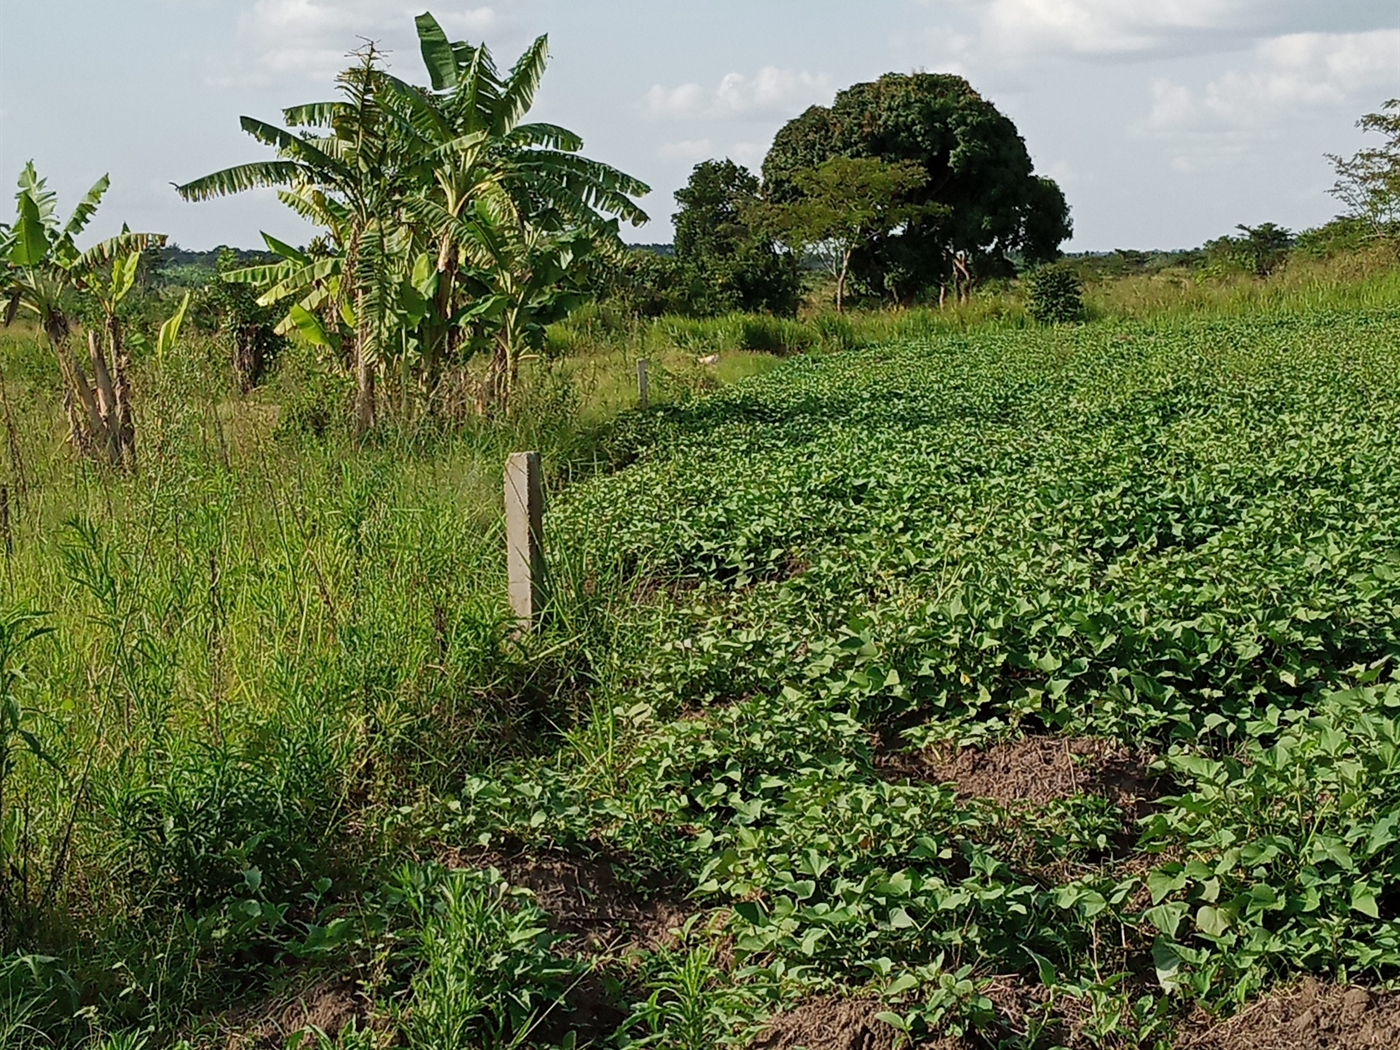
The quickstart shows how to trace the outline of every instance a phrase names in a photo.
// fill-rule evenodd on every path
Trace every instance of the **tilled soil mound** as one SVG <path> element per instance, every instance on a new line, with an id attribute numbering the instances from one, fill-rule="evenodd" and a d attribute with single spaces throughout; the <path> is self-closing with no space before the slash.
<path id="1" fill-rule="evenodd" d="M 751 1044 L 754 1050 L 894 1050 L 901 1046 L 900 1035 L 893 1027 L 877 1019 L 877 1015 L 884 1007 L 876 1000 L 822 996 L 807 1001 L 773 1019 L 761 1035 Z M 945 1039 L 932 1043 L 919 1044 L 918 1050 L 966 1050 L 966 1044 L 956 1040 Z"/>
<path id="2" fill-rule="evenodd" d="M 1309 979 L 1295 993 L 1268 998 L 1251 1005 L 1235 1017 L 1177 1041 L 1177 1050 L 1400 1050 L 1400 995 L 1374 993 L 1360 987 L 1323 984 Z"/>
<path id="3" fill-rule="evenodd" d="M 1114 742 L 1094 739 L 1036 736 L 997 745 L 982 751 L 967 749 L 954 754 L 888 755 L 881 764 L 898 775 L 927 782 L 952 784 L 962 796 L 992 800 L 1003 806 L 1038 805 L 1086 794 L 1099 794 L 1111 799 L 1132 817 L 1142 816 L 1162 791 L 1162 785 L 1150 771 L 1150 757 L 1134 753 Z"/>
<path id="4" fill-rule="evenodd" d="M 574 949 L 594 952 L 621 949 L 653 950 L 674 944 L 673 930 L 682 925 L 689 913 L 683 904 L 662 898 L 643 899 L 636 891 L 618 880 L 610 863 L 599 860 L 587 860 L 556 852 L 505 854 L 484 851 L 457 855 L 448 860 L 456 867 L 497 868 L 508 883 L 533 891 L 540 906 L 552 916 L 554 927 Z"/>

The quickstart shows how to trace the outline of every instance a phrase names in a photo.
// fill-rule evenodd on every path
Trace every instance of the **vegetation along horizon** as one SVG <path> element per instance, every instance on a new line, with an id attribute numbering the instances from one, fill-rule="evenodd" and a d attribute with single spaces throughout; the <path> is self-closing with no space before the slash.
<path id="1" fill-rule="evenodd" d="M 330 99 L 243 121 L 250 160 L 178 187 L 191 202 L 268 187 L 318 230 L 308 244 L 190 253 L 153 231 L 85 238 L 109 185 L 60 203 L 32 164 L 20 176 L 14 222 L 0 227 L 5 327 L 0 350 L 0 1047 L 17 1050 L 667 1048 L 1020 1050 L 1387 1047 L 1400 1039 L 1400 100 L 1360 119 L 1370 145 L 1334 163 L 1341 216 L 1313 231 L 1246 225 L 1193 251 L 1065 256 L 1070 208 L 1009 120 L 959 76 L 887 74 L 787 123 L 759 171 L 709 159 L 678 194 L 673 245 L 625 246 L 647 186 L 593 158 L 570 130 L 529 119 L 549 55 L 541 37 L 510 68 L 418 17 L 424 84 L 390 75 L 373 44 L 351 55 Z M 542 613 L 523 630 L 508 606 L 501 466 L 519 450 L 541 452 L 547 501 Z"/>

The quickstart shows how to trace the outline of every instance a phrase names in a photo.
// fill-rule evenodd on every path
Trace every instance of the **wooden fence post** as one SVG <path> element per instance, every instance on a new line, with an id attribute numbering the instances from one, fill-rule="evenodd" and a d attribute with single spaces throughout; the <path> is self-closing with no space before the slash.
<path id="1" fill-rule="evenodd" d="M 510 604 L 521 628 L 527 631 L 533 627 L 542 603 L 544 566 L 543 549 L 543 497 L 540 456 L 537 451 L 511 454 L 506 463 L 504 484 Z"/>
<path id="2" fill-rule="evenodd" d="M 649 386 L 648 363 L 647 359 L 640 359 L 637 365 L 639 400 L 639 409 L 644 412 L 649 409 Z"/>

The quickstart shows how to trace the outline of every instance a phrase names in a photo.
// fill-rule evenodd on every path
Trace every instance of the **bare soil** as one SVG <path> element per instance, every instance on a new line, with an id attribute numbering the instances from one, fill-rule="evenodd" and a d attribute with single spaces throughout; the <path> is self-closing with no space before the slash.
<path id="1" fill-rule="evenodd" d="M 1113 800 L 1131 819 L 1145 815 L 1165 786 L 1150 772 L 1151 756 L 1134 753 L 1115 742 L 1089 738 L 1034 736 L 980 750 L 966 749 L 954 753 L 880 754 L 876 761 L 891 777 L 952 785 L 965 797 L 989 799 L 1009 808 L 1027 805 L 1037 806 L 1086 794 L 1098 794 Z"/>
<path id="2" fill-rule="evenodd" d="M 497 868 L 509 884 L 530 890 L 552 918 L 554 929 L 565 938 L 565 948 L 592 953 L 647 951 L 676 944 L 673 931 L 682 925 L 691 912 L 683 903 L 663 897 L 647 898 L 618 879 L 609 861 L 584 859 L 558 852 L 508 854 L 480 851 L 447 857 L 452 865 L 482 869 Z"/>
<path id="3" fill-rule="evenodd" d="M 1309 979 L 1293 992 L 1271 996 L 1254 1003 L 1234 1017 L 1177 1038 L 1177 1050 L 1400 1050 L 1400 994 L 1372 992 L 1360 987 L 1320 983 Z"/>
<path id="4" fill-rule="evenodd" d="M 876 1000 L 822 996 L 807 1000 L 791 1010 L 777 1016 L 751 1045 L 756 1050 L 894 1050 L 901 1045 L 899 1032 L 875 1016 L 885 1007 Z M 919 1050 L 967 1050 L 967 1045 L 958 1040 L 945 1039 L 920 1045 Z"/>

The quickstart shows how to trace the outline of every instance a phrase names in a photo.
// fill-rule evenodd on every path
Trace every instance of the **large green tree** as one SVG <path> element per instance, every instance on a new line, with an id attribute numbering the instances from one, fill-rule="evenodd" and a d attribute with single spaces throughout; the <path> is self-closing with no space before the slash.
<path id="1" fill-rule="evenodd" d="M 692 277 L 696 296 L 690 307 L 698 313 L 714 313 L 732 310 L 794 314 L 799 304 L 801 287 L 799 261 L 793 253 L 782 251 L 773 238 L 752 222 L 752 209 L 761 201 L 759 178 L 742 166 L 728 160 L 706 160 L 695 167 L 688 184 L 674 194 L 679 208 L 673 220 L 675 229 L 675 258 Z"/>
<path id="2" fill-rule="evenodd" d="M 1015 125 L 960 77 L 941 74 L 889 74 L 874 82 L 858 84 L 838 94 L 831 107 L 812 107 L 779 131 L 763 167 L 765 194 L 779 202 L 801 196 L 800 176 L 838 155 L 918 164 L 927 175 L 924 185 L 910 200 L 931 207 L 928 214 L 902 228 L 873 239 L 852 255 L 854 276 L 872 290 L 907 300 L 952 282 L 957 253 L 963 252 L 976 276 L 1009 274 L 1018 260 L 1030 264 L 1052 261 L 1072 230 L 1067 202 L 1054 181 L 1036 175 L 1028 150 Z"/>

